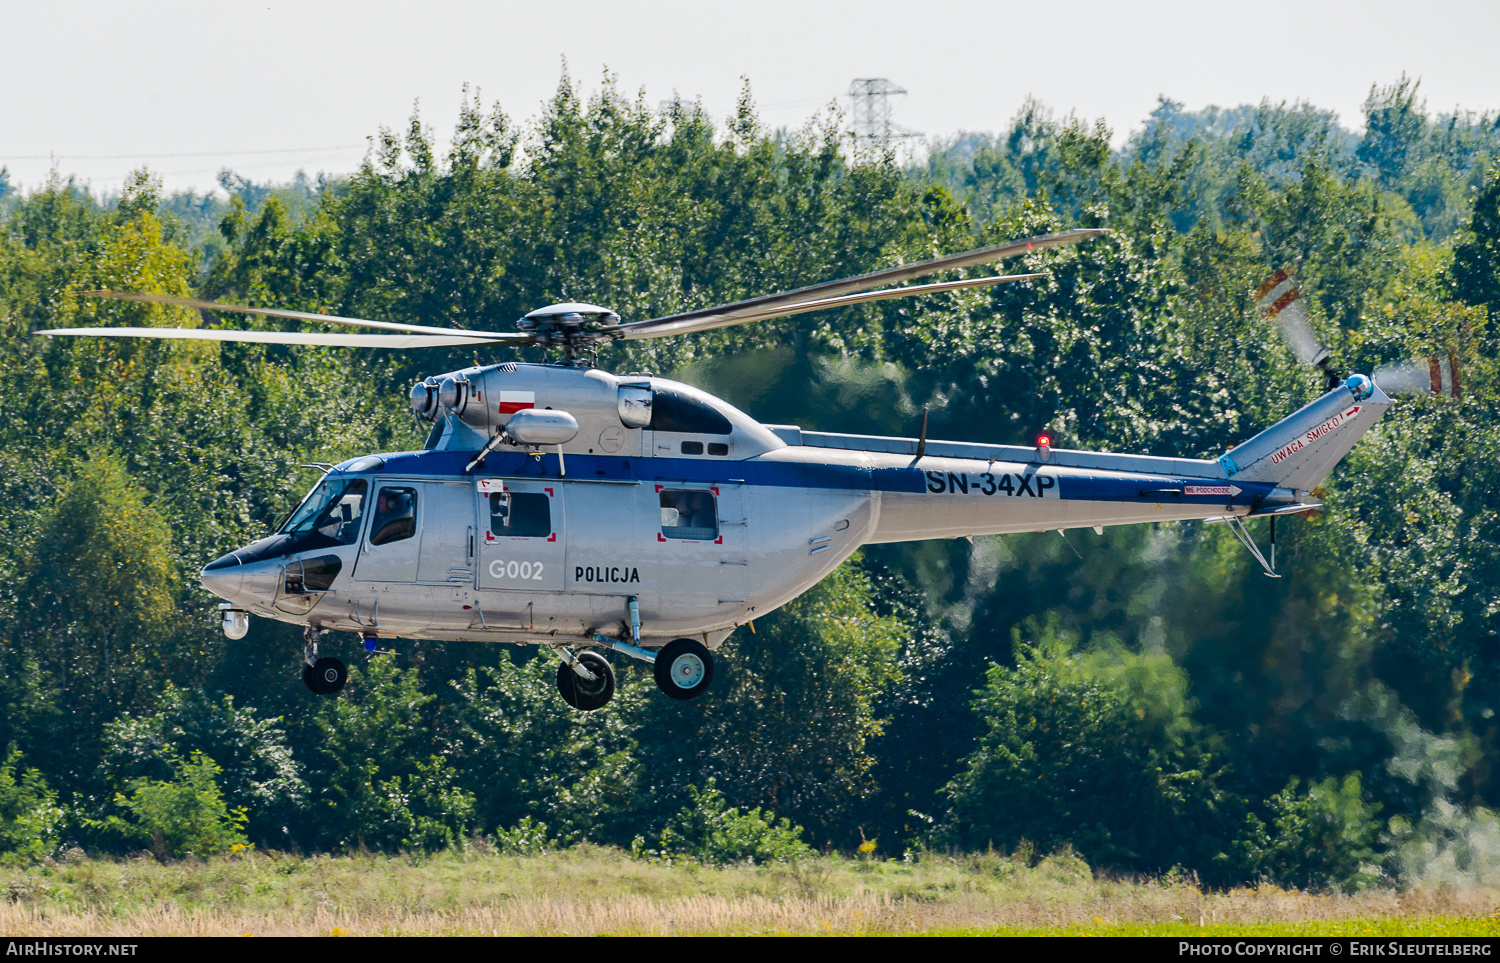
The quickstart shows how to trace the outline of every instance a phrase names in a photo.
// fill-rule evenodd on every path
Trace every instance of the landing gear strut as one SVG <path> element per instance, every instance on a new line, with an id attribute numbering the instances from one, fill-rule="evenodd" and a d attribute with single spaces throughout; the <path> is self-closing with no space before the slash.
<path id="1" fill-rule="evenodd" d="M 588 651 L 575 655 L 565 647 L 560 647 L 559 653 L 564 661 L 558 667 L 557 686 L 562 697 L 571 707 L 584 711 L 591 711 L 602 707 L 610 701 L 615 691 L 615 681 L 612 667 L 602 655 Z"/>
<path id="2" fill-rule="evenodd" d="M 345 664 L 338 659 L 331 657 L 318 658 L 318 646 L 322 633 L 319 628 L 309 625 L 304 630 L 304 665 L 302 675 L 305 686 L 312 692 L 319 695 L 331 695 L 340 691 L 347 682 L 348 673 Z"/>
<path id="3" fill-rule="evenodd" d="M 676 700 L 692 700 L 709 689 L 713 674 L 713 658 L 707 648 L 695 640 L 684 638 L 679 638 L 662 647 L 657 654 L 653 666 L 656 683 L 663 693 Z"/>

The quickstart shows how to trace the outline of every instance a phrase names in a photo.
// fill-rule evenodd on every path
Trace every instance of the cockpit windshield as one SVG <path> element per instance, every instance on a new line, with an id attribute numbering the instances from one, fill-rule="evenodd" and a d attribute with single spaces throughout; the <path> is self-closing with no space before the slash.
<path id="1" fill-rule="evenodd" d="M 339 544 L 352 544 L 357 540 L 362 510 L 366 501 L 367 483 L 363 478 L 333 478 L 325 477 L 313 490 L 281 529 L 283 534 L 315 531 Z"/>

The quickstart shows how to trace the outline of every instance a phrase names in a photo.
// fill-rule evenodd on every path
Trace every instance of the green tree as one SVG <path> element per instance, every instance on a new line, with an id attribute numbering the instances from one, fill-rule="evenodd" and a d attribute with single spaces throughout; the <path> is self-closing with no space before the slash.
<path id="1" fill-rule="evenodd" d="M 1458 299 L 1472 305 L 1485 305 L 1493 311 L 1500 307 L 1500 165 L 1492 167 L 1485 173 L 1483 185 L 1474 198 L 1472 212 L 1463 236 L 1454 246 L 1452 271 L 1453 293 Z"/>
<path id="2" fill-rule="evenodd" d="M 1248 816 L 1246 838 L 1238 843 L 1246 853 L 1249 870 L 1281 886 L 1321 890 L 1335 889 L 1349 892 L 1378 883 L 1381 877 L 1374 847 L 1382 823 L 1375 817 L 1381 807 L 1366 800 L 1358 773 L 1351 773 L 1341 781 L 1333 776 L 1309 786 L 1305 793 L 1298 793 L 1298 780 L 1294 777 L 1283 790 L 1267 801 L 1271 825 L 1267 826 L 1255 815 Z"/>
<path id="3" fill-rule="evenodd" d="M 985 727 L 976 749 L 947 790 L 952 806 L 939 828 L 939 838 L 969 848 L 993 845 L 1013 849 L 1025 839 L 1044 853 L 1069 844 L 1093 864 L 1158 871 L 1174 866 L 1192 866 L 1211 878 L 1235 878 L 1237 867 L 1232 865 L 1233 810 L 1244 806 L 1216 787 L 1212 757 L 1197 740 L 1186 697 L 1186 678 L 1165 653 L 1136 655 L 1119 649 L 1073 655 L 1064 641 L 1046 631 L 1038 646 L 1018 647 L 1014 668 L 993 665 L 973 707 Z"/>
<path id="4" fill-rule="evenodd" d="M 219 782 L 227 807 L 247 814 L 245 829 L 248 836 L 262 846 L 284 846 L 301 841 L 290 833 L 304 817 L 310 803 L 301 765 L 293 758 L 281 720 L 262 718 L 251 708 L 237 707 L 232 695 L 213 700 L 203 691 L 182 689 L 168 682 L 151 712 L 126 713 L 105 726 L 105 749 L 99 773 L 108 786 L 122 788 L 142 778 L 161 780 L 169 778 L 181 759 L 197 751 L 224 764 Z"/>
<path id="5" fill-rule="evenodd" d="M 778 821 L 758 808 L 747 811 L 730 807 L 710 779 L 702 791 L 690 784 L 686 789 L 691 803 L 668 820 L 660 835 L 658 850 L 646 850 L 643 838 L 636 838 L 634 852 L 659 857 L 692 857 L 709 864 L 723 864 L 735 862 L 791 862 L 812 857 L 815 851 L 802 840 L 803 828 L 792 826 L 785 817 Z"/>
<path id="6" fill-rule="evenodd" d="M 476 795 L 478 826 L 485 831 L 504 830 L 528 819 L 542 822 L 557 839 L 571 843 L 583 840 L 625 843 L 637 832 L 641 805 L 634 719 L 651 683 L 622 672 L 614 700 L 606 709 L 590 713 L 570 712 L 556 696 L 556 658 L 541 653 L 517 659 L 502 652 L 493 666 L 471 667 L 452 683 L 453 700 L 448 707 L 448 754 L 465 774 L 465 785 Z"/>
<path id="7" fill-rule="evenodd" d="M 181 626 L 175 602 L 177 572 L 170 553 L 170 531 L 139 488 L 114 459 L 103 457 L 79 465 L 46 512 L 27 548 L 22 579 L 17 591 L 18 615 L 9 656 L 47 697 L 35 706 L 38 715 L 24 722 L 50 772 L 64 774 L 75 789 L 90 777 L 105 723 L 119 712 L 145 704 L 170 674 L 192 664 L 192 657 L 173 643 Z"/>
<path id="8" fill-rule="evenodd" d="M 145 843 L 159 860 L 178 859 L 190 856 L 203 857 L 243 849 L 249 844 L 241 831 L 247 818 L 244 809 L 230 810 L 224 802 L 217 781 L 222 769 L 209 757 L 195 751 L 187 760 L 176 758 L 173 765 L 175 778 L 170 781 L 137 780 L 130 785 L 129 794 L 115 794 L 115 805 L 125 812 L 108 818 L 102 828 Z"/>
<path id="9" fill-rule="evenodd" d="M 310 815 L 319 844 L 335 848 L 436 849 L 466 840 L 473 825 L 475 796 L 459 784 L 459 776 L 449 760 L 432 751 L 431 718 L 422 711 L 435 697 L 422 693 L 415 670 L 400 670 L 391 658 L 376 658 L 352 669 L 346 695 L 323 703 L 315 721 L 321 737 L 317 765 L 309 768 L 316 799 Z"/>
<path id="10" fill-rule="evenodd" d="M 1364 105 L 1366 117 L 1366 133 L 1355 156 L 1372 167 L 1382 186 L 1390 187 L 1400 181 L 1410 168 L 1420 161 L 1427 121 L 1423 104 L 1418 103 L 1417 96 L 1420 81 L 1410 79 L 1403 74 L 1397 83 L 1383 89 L 1373 85 Z"/>
<path id="11" fill-rule="evenodd" d="M 39 860 L 49 855 L 58 843 L 64 815 L 53 792 L 40 772 L 33 768 L 20 770 L 21 753 L 13 747 L 0 764 L 0 862 L 26 862 Z"/>

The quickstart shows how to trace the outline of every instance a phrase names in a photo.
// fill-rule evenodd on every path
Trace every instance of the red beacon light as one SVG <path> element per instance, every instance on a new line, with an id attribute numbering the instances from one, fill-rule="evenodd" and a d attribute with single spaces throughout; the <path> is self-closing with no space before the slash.
<path id="1" fill-rule="evenodd" d="M 1038 459 L 1044 462 L 1049 459 L 1052 442 L 1051 436 L 1045 433 L 1037 435 L 1036 442 L 1036 447 Z"/>

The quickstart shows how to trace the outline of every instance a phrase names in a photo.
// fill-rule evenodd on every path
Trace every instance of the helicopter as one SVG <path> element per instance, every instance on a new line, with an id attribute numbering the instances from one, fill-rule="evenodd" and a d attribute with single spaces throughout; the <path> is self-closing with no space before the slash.
<path id="1" fill-rule="evenodd" d="M 41 330 L 41 335 L 160 338 L 401 349 L 441 346 L 538 345 L 561 349 L 557 363 L 499 362 L 426 377 L 409 389 L 411 412 L 432 428 L 421 450 L 364 455 L 331 466 L 276 532 L 210 561 L 199 574 L 202 585 L 218 597 L 221 627 L 230 640 L 245 638 L 252 615 L 303 626 L 303 683 L 314 693 L 331 696 L 346 686 L 347 666 L 318 649 L 326 632 L 356 632 L 370 653 L 389 638 L 538 644 L 556 652 L 558 692 L 576 710 L 595 710 L 610 702 L 616 679 L 602 648 L 651 664 L 656 684 L 670 698 L 690 701 L 711 687 L 715 651 L 734 630 L 803 594 L 864 544 L 1182 520 L 1226 522 L 1269 577 L 1275 572 L 1275 517 L 1318 509 L 1312 490 L 1393 402 L 1368 375 L 1336 379 L 1323 395 L 1213 460 L 1059 449 L 1044 434 L 1032 447 L 928 439 L 925 411 L 917 438 L 838 434 L 764 423 L 700 389 L 665 378 L 608 373 L 597 366 L 597 349 L 608 342 L 684 334 L 870 301 L 1030 280 L 1041 274 L 996 275 L 910 286 L 887 285 L 1085 241 L 1107 231 L 1083 227 L 737 302 L 626 324 L 608 307 L 570 301 L 526 313 L 514 333 L 442 328 L 106 290 L 81 294 L 375 329 L 386 333 L 271 332 L 204 328 L 82 328 Z M 1244 521 L 1271 517 L 1270 558 L 1261 552 Z"/>

